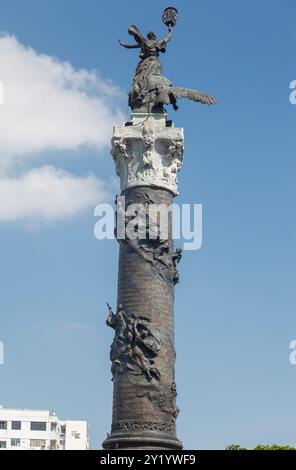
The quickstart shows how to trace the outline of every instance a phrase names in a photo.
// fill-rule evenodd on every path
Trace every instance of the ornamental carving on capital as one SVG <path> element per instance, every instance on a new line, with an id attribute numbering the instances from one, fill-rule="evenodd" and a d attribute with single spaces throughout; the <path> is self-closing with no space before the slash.
<path id="1" fill-rule="evenodd" d="M 140 124 L 127 126 L 118 126 L 114 128 L 111 153 L 116 165 L 116 172 L 121 181 L 121 190 L 131 187 L 147 185 L 148 186 L 155 186 L 169 190 L 176 196 L 178 193 L 178 173 L 182 166 L 183 160 L 184 146 L 183 129 L 165 126 L 165 121 L 160 124 L 154 117 L 150 116 Z"/>

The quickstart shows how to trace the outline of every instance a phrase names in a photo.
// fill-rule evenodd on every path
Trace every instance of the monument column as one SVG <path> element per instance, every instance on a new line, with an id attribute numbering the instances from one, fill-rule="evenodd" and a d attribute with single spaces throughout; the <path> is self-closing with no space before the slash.
<path id="1" fill-rule="evenodd" d="M 183 448 L 176 436 L 176 419 L 178 412 L 176 401 L 174 330 L 174 287 L 179 278 L 177 265 L 181 257 L 181 250 L 174 251 L 172 236 L 172 219 L 171 206 L 173 198 L 178 192 L 177 173 L 181 167 L 183 156 L 183 129 L 174 128 L 166 119 L 166 114 L 143 114 L 132 114 L 132 121 L 121 127 L 115 127 L 112 142 L 112 152 L 116 165 L 116 170 L 121 182 L 121 199 L 117 198 L 117 210 L 125 214 L 125 229 L 130 224 L 133 232 L 124 234 L 120 240 L 117 226 L 117 236 L 120 246 L 118 277 L 118 302 L 116 315 L 110 310 L 107 324 L 115 329 L 115 336 L 111 349 L 112 370 L 114 387 L 113 394 L 113 413 L 111 434 L 103 443 L 104 448 L 151 448 L 164 449 Z"/>
<path id="2" fill-rule="evenodd" d="M 195 90 L 173 86 L 163 74 L 159 55 L 164 52 L 172 36 L 173 28 L 176 24 L 178 13 L 175 8 L 167 8 L 163 14 L 163 22 L 168 28 L 168 35 L 163 39 L 157 39 L 156 34 L 150 30 L 145 38 L 135 25 L 129 26 L 128 32 L 135 40 L 134 44 L 119 43 L 126 49 L 140 49 L 140 59 L 129 95 L 129 104 L 132 110 L 131 121 L 122 126 L 115 126 L 112 141 L 112 154 L 116 167 L 116 173 L 120 177 L 121 195 L 116 197 L 118 220 L 115 232 L 120 247 L 119 252 L 117 306 L 115 314 L 110 306 L 106 324 L 115 330 L 110 353 L 113 388 L 113 411 L 111 432 L 103 443 L 104 449 L 181 449 L 182 445 L 176 434 L 176 419 L 179 411 L 176 402 L 174 327 L 174 296 L 175 284 L 179 281 L 178 264 L 181 258 L 181 250 L 174 248 L 172 233 L 172 213 L 171 206 L 173 199 L 178 193 L 178 172 L 182 167 L 184 146 L 183 129 L 174 127 L 172 121 L 168 120 L 164 105 L 171 105 L 177 110 L 177 98 L 185 98 L 206 104 L 216 104 L 215 98 Z"/>

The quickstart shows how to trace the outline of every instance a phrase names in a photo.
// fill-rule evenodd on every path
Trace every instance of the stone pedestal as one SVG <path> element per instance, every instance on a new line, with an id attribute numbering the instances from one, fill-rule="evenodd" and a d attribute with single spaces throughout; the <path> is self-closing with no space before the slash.
<path id="1" fill-rule="evenodd" d="M 183 129 L 174 128 L 166 119 L 166 114 L 157 115 L 137 114 L 132 116 L 132 121 L 121 127 L 115 127 L 112 142 L 112 154 L 116 164 L 116 170 L 121 182 L 121 195 L 126 198 L 117 211 L 126 210 L 125 222 L 126 226 L 137 217 L 136 230 L 136 237 L 118 238 L 120 248 L 119 257 L 117 310 L 115 314 L 110 310 L 107 324 L 115 330 L 115 334 L 111 349 L 113 384 L 113 412 L 111 433 L 103 443 L 105 449 L 115 448 L 124 449 L 179 449 L 183 447 L 176 435 L 176 419 L 179 411 L 176 402 L 174 331 L 174 288 L 179 279 L 177 266 L 181 256 L 180 250 L 174 250 L 172 235 L 172 220 L 169 214 L 167 227 L 168 233 L 164 239 L 160 234 L 159 219 L 151 209 L 169 208 L 174 196 L 178 194 L 178 183 L 177 174 L 181 167 L 183 156 Z M 140 235 L 140 225 L 145 227 L 145 234 L 152 223 L 153 228 L 148 239 Z M 128 213 L 133 204 L 137 204 L 135 212 Z"/>

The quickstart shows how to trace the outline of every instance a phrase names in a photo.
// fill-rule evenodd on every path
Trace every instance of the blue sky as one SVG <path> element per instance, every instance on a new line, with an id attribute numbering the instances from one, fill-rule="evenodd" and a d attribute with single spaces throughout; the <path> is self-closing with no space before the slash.
<path id="1" fill-rule="evenodd" d="M 178 402 L 181 410 L 178 420 L 178 434 L 186 448 L 223 448 L 233 442 L 249 447 L 262 443 L 281 443 L 296 445 L 295 428 L 296 413 L 295 408 L 296 367 L 289 363 L 289 342 L 296 338 L 295 295 L 295 134 L 296 107 L 289 103 L 289 83 L 296 79 L 295 60 L 296 41 L 295 24 L 296 5 L 293 0 L 234 1 L 201 0 L 189 2 L 174 1 L 180 14 L 174 37 L 163 59 L 165 74 L 175 84 L 199 89 L 219 97 L 219 105 L 210 108 L 183 101 L 178 112 L 168 111 L 176 126 L 185 128 L 186 147 L 184 163 L 180 178 L 180 203 L 203 203 L 203 246 L 198 252 L 185 251 L 180 267 L 181 282 L 176 288 L 175 306 Z M 37 216 L 0 221 L 0 300 L 1 321 L 0 338 L 5 344 L 5 364 L 0 367 L 0 403 L 5 406 L 50 409 L 65 418 L 89 419 L 92 447 L 98 447 L 110 429 L 112 390 L 109 355 L 112 331 L 105 326 L 106 300 L 115 305 L 118 249 L 116 241 L 98 241 L 93 237 L 95 203 L 73 215 L 40 221 Z M 118 47 L 117 38 L 127 39 L 127 26 L 133 22 L 145 31 L 152 29 L 165 36 L 161 15 L 168 2 L 149 2 L 147 9 L 144 2 L 98 2 L 94 0 L 26 0 L 0 0 L 0 31 L 15 36 L 21 44 L 32 47 L 36 53 L 49 55 L 71 63 L 74 69 L 96 70 L 103 82 L 119 88 L 108 102 L 109 113 L 127 113 L 125 93 L 129 88 L 138 58 L 137 51 L 128 51 Z M 92 133 L 89 145 L 61 149 L 45 148 L 24 160 L 20 150 L 18 157 L 22 171 L 37 166 L 50 165 L 78 178 L 92 173 L 106 185 L 106 195 L 119 191 L 107 142 L 94 146 Z M 0 161 L 10 157 L 0 153 Z"/>

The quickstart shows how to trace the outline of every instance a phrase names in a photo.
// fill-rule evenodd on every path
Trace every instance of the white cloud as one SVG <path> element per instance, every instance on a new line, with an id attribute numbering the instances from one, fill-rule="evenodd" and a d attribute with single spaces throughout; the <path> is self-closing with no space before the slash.
<path id="1" fill-rule="evenodd" d="M 65 150 L 75 150 L 84 146 L 89 146 L 101 150 L 109 144 L 113 125 L 123 120 L 122 114 L 116 110 L 116 101 L 122 94 L 110 81 L 101 79 L 96 72 L 83 69 L 76 69 L 69 63 L 60 61 L 48 55 L 40 54 L 33 49 L 23 45 L 13 36 L 8 35 L 0 37 L 0 80 L 3 84 L 4 103 L 0 105 L 0 221 L 9 221 L 29 218 L 55 220 L 74 215 L 100 202 L 106 193 L 104 184 L 94 175 L 80 177 L 48 165 L 46 159 L 46 150 L 60 151 Z M 37 158 L 43 161 L 41 168 L 32 168 L 32 164 Z M 24 173 L 19 174 L 20 167 Z"/>
<path id="2" fill-rule="evenodd" d="M 0 80 L 3 84 L 4 92 L 4 102 L 0 108 L 0 157 L 7 165 L 7 160 L 16 156 L 41 152 L 48 149 L 59 150 L 76 149 L 84 145 L 89 145 L 100 148 L 109 143 L 112 127 L 121 117 L 110 104 L 119 93 L 118 89 L 110 83 L 99 78 L 96 73 L 82 69 L 76 70 L 69 63 L 61 62 L 51 56 L 38 54 L 35 50 L 21 45 L 14 36 L 0 37 Z"/>
<path id="3" fill-rule="evenodd" d="M 40 168 L 33 169 L 18 177 L 2 177 L 0 180 L 0 220 L 5 221 L 19 220 L 20 219 L 29 220 L 35 218 L 46 220 L 55 220 L 71 216 L 81 212 L 90 206 L 94 206 L 99 202 L 109 197 L 108 193 L 104 185 L 93 175 L 82 177 L 77 177 L 65 171 L 57 169 L 52 166 L 44 166 Z"/>

